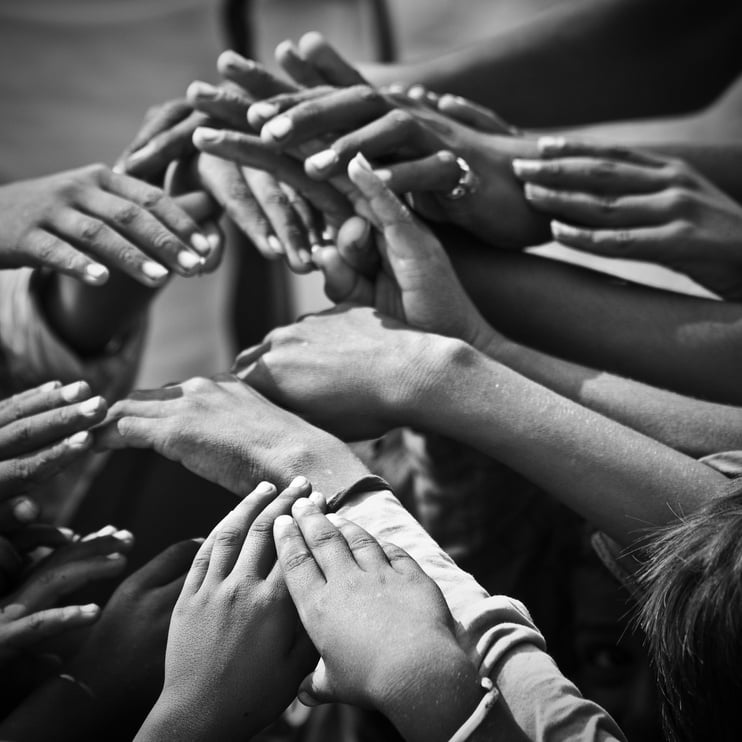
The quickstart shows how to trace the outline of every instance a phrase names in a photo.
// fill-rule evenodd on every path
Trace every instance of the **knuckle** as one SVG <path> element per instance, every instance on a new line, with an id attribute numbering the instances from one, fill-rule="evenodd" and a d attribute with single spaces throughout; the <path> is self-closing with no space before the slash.
<path id="1" fill-rule="evenodd" d="M 205 377 L 197 376 L 188 380 L 181 385 L 184 391 L 198 395 L 207 393 L 211 391 L 215 385 L 213 381 Z"/>
<path id="2" fill-rule="evenodd" d="M 313 561 L 313 556 L 307 551 L 303 550 L 303 551 L 294 552 L 289 555 L 282 561 L 284 569 L 289 572 L 300 569 L 305 565 Z"/>
<path id="3" fill-rule="evenodd" d="M 686 213 L 689 211 L 692 204 L 692 195 L 685 188 L 674 186 L 668 189 L 667 195 L 670 207 L 677 212 Z"/>
<path id="4" fill-rule="evenodd" d="M 618 199 L 613 196 L 602 196 L 596 200 L 598 208 L 602 214 L 610 215 L 614 213 L 618 205 Z"/>
<path id="5" fill-rule="evenodd" d="M 593 165 L 586 168 L 585 173 L 588 176 L 594 176 L 600 178 L 607 178 L 613 176 L 617 169 L 617 164 L 615 161 L 605 160 L 601 160 Z"/>
<path id="6" fill-rule="evenodd" d="M 224 195 L 225 199 L 228 203 L 237 202 L 241 202 L 252 197 L 252 194 L 246 183 L 240 179 L 232 178 L 228 182 L 224 190 Z"/>
<path id="7" fill-rule="evenodd" d="M 144 208 L 150 211 L 157 207 L 162 201 L 164 196 L 163 192 L 156 189 L 148 189 L 141 195 L 141 203 Z"/>
<path id="8" fill-rule="evenodd" d="M 239 546 L 243 540 L 243 534 L 238 528 L 231 526 L 225 526 L 220 529 L 216 535 L 215 540 L 216 543 L 222 546 L 233 547 Z"/>
<path id="9" fill-rule="evenodd" d="M 84 170 L 87 176 L 93 179 L 97 182 L 101 182 L 107 178 L 110 172 L 108 166 L 104 163 L 98 162 L 87 166 Z"/>
<path id="10" fill-rule="evenodd" d="M 282 209 L 286 209 L 290 208 L 290 201 L 287 195 L 280 189 L 271 189 L 265 194 L 264 203 L 269 207 L 274 207 Z"/>
<path id="11" fill-rule="evenodd" d="M 319 530 L 312 535 L 311 540 L 313 545 L 321 548 L 324 546 L 336 543 L 341 537 L 339 532 L 335 530 Z"/>
<path id="12" fill-rule="evenodd" d="M 18 458 L 13 460 L 10 468 L 13 478 L 22 482 L 33 482 L 35 470 L 29 459 L 22 458 Z"/>
<path id="13" fill-rule="evenodd" d="M 79 237 L 87 243 L 95 242 L 101 234 L 103 227 L 103 223 L 92 218 L 82 217 L 78 223 Z"/>
<path id="14" fill-rule="evenodd" d="M 176 238 L 166 231 L 157 229 L 150 239 L 152 247 L 156 252 L 160 253 L 169 254 L 178 252 L 180 249 L 180 244 Z"/>
<path id="15" fill-rule="evenodd" d="M 374 538 L 367 534 L 358 534 L 351 538 L 348 543 L 352 550 L 361 550 L 367 548 L 376 546 L 377 542 Z"/>
<path id="16" fill-rule="evenodd" d="M 122 225 L 128 225 L 136 220 L 140 213 L 139 208 L 132 204 L 127 205 L 122 207 L 115 212 L 113 216 L 114 221 Z"/>

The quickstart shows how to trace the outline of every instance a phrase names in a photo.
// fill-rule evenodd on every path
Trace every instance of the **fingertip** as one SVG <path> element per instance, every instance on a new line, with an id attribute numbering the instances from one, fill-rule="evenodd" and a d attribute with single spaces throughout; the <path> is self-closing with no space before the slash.
<path id="1" fill-rule="evenodd" d="M 106 283 L 110 277 L 110 273 L 107 267 L 99 263 L 90 262 L 84 267 L 82 275 L 82 280 L 89 285 L 100 286 Z"/>
<path id="2" fill-rule="evenodd" d="M 279 538 L 285 535 L 294 529 L 296 525 L 292 516 L 285 514 L 281 514 L 274 521 L 273 528 L 275 537 Z"/>
<path id="3" fill-rule="evenodd" d="M 206 127 L 199 126 L 194 131 L 192 137 L 192 142 L 197 149 L 207 148 L 211 145 L 217 144 L 222 140 L 224 133 L 222 130 Z"/>

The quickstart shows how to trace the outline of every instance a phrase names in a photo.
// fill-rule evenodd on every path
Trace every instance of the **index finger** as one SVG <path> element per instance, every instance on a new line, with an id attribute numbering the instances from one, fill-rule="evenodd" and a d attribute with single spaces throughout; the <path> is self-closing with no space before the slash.
<path id="1" fill-rule="evenodd" d="M 303 600 L 312 595 L 327 583 L 325 578 L 306 543 L 301 531 L 293 518 L 288 515 L 279 515 L 273 523 L 273 532 L 278 561 L 290 594 L 301 615 L 303 605 Z"/>
<path id="2" fill-rule="evenodd" d="M 363 84 L 369 84 L 362 74 L 350 63 L 319 33 L 315 31 L 304 33 L 298 43 L 299 51 L 305 59 L 313 65 L 321 75 L 324 83 L 341 87 Z"/>
<path id="3" fill-rule="evenodd" d="M 662 158 L 654 156 L 642 151 L 618 145 L 606 145 L 592 142 L 568 140 L 562 137 L 541 137 L 538 141 L 538 147 L 540 154 L 544 157 L 557 157 L 580 156 L 614 159 L 629 163 L 653 167 L 662 167 L 667 163 Z"/>

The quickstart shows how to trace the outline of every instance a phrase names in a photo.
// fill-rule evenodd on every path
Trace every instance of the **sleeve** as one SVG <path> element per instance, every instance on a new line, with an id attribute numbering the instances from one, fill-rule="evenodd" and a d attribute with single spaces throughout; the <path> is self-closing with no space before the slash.
<path id="1" fill-rule="evenodd" d="M 531 740 L 535 742 L 567 742 L 571 741 L 608 742 L 625 739 L 614 720 L 598 705 L 582 697 L 577 688 L 565 678 L 546 651 L 545 641 L 522 604 L 505 596 L 490 596 L 471 575 L 461 570 L 403 507 L 391 491 L 370 491 L 367 486 L 349 488 L 332 499 L 331 506 L 334 511 L 362 526 L 380 540 L 393 543 L 405 549 L 440 587 L 456 622 L 460 641 L 480 670 L 480 675 L 491 677 L 498 689 L 499 698 L 488 728 L 501 740 Z"/>
<path id="2" fill-rule="evenodd" d="M 80 380 L 88 381 L 95 392 L 104 396 L 110 401 L 123 396 L 132 386 L 137 372 L 144 340 L 145 320 L 123 339 L 114 350 L 94 359 L 81 359 L 58 339 L 48 326 L 35 298 L 34 285 L 35 270 L 25 269 L 0 271 L 0 393 L 5 396 L 36 386 L 48 380 L 56 379 L 64 383 Z"/>

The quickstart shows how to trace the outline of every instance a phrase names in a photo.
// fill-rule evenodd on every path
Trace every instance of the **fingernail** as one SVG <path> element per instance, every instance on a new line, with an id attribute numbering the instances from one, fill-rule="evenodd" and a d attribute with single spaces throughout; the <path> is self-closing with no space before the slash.
<path id="1" fill-rule="evenodd" d="M 56 381 L 51 381 L 44 384 L 39 387 L 39 392 L 47 392 L 52 391 L 57 389 L 61 386 L 61 382 L 54 380 Z"/>
<path id="2" fill-rule="evenodd" d="M 309 485 L 309 481 L 303 476 L 297 476 L 292 481 L 289 486 L 293 488 L 300 488 L 305 487 Z"/>
<path id="3" fill-rule="evenodd" d="M 187 87 L 186 95 L 188 98 L 207 97 L 212 98 L 220 93 L 217 88 L 203 81 L 194 81 Z"/>
<path id="4" fill-rule="evenodd" d="M 148 143 L 135 152 L 127 156 L 126 160 L 130 165 L 135 164 L 150 157 L 156 150 L 156 146 L 152 143 Z"/>
<path id="5" fill-rule="evenodd" d="M 177 257 L 178 264 L 184 269 L 188 271 L 192 271 L 199 266 L 203 266 L 204 262 L 203 258 L 187 251 L 181 251 Z"/>
<path id="6" fill-rule="evenodd" d="M 275 486 L 269 482 L 265 481 L 259 483 L 255 489 L 255 494 L 267 494 L 271 492 L 275 491 Z"/>
<path id="7" fill-rule="evenodd" d="M 112 525 L 106 525 L 100 529 L 93 535 L 97 537 L 107 536 L 115 533 L 117 529 Z"/>
<path id="8" fill-rule="evenodd" d="M 16 502 L 13 508 L 14 515 L 17 521 L 24 523 L 35 521 L 39 514 L 39 507 L 32 501 L 26 498 L 24 498 Z"/>
<path id="9" fill-rule="evenodd" d="M 202 255 L 207 256 L 211 251 L 211 246 L 209 240 L 205 235 L 198 233 L 194 233 L 190 239 L 190 243 L 195 250 Z"/>
<path id="10" fill-rule="evenodd" d="M 118 174 L 124 174 L 125 170 L 122 164 L 116 163 L 117 164 L 113 165 L 111 169 L 113 173 Z"/>
<path id="11" fill-rule="evenodd" d="M 299 259 L 302 264 L 307 265 L 312 265 L 312 258 L 310 253 L 304 249 L 300 249 L 297 254 Z"/>
<path id="12" fill-rule="evenodd" d="M 355 163 L 359 167 L 364 170 L 370 173 L 374 173 L 369 162 L 361 152 L 358 152 L 351 161 L 351 163 Z"/>
<path id="13" fill-rule="evenodd" d="M 293 505 L 292 510 L 298 512 L 304 512 L 313 508 L 315 506 L 311 502 L 306 496 L 295 501 Z"/>
<path id="14" fill-rule="evenodd" d="M 274 531 L 279 534 L 293 527 L 294 521 L 292 517 L 288 515 L 282 514 L 277 517 L 274 522 Z"/>
<path id="15" fill-rule="evenodd" d="M 269 246 L 276 254 L 280 255 L 284 255 L 284 250 L 282 245 L 280 241 L 277 237 L 273 235 L 269 235 L 267 238 L 267 242 Z"/>
<path id="16" fill-rule="evenodd" d="M 548 198 L 551 192 L 547 189 L 541 187 L 530 183 L 526 183 L 524 189 L 526 199 L 533 200 Z"/>
<path id="17" fill-rule="evenodd" d="M 208 232 L 207 237 L 210 247 L 210 251 L 214 251 L 220 248 L 222 238 L 218 228 L 216 225 L 211 225 Z"/>
<path id="18" fill-rule="evenodd" d="M 160 281 L 168 276 L 168 270 L 160 264 L 150 261 L 146 261 L 141 265 L 141 270 L 144 275 L 154 281 Z"/>
<path id="19" fill-rule="evenodd" d="M 223 132 L 219 130 L 207 127 L 197 127 L 194 132 L 193 137 L 193 141 L 197 144 L 196 140 L 206 143 L 215 143 L 221 140 Z"/>
<path id="20" fill-rule="evenodd" d="M 75 535 L 75 533 L 72 529 L 65 527 L 58 527 L 57 530 L 64 536 L 68 539 L 72 539 Z"/>
<path id="21" fill-rule="evenodd" d="M 326 225 L 322 232 L 322 238 L 327 242 L 335 243 L 337 237 L 337 231 L 332 225 Z"/>
<path id="22" fill-rule="evenodd" d="M 388 169 L 378 169 L 374 171 L 375 175 L 385 184 L 392 180 L 392 172 Z"/>
<path id="23" fill-rule="evenodd" d="M 277 118 L 273 119 L 264 125 L 262 131 L 267 133 L 272 139 L 279 140 L 286 138 L 290 134 L 293 129 L 293 122 L 288 116 L 278 116 Z"/>
<path id="24" fill-rule="evenodd" d="M 309 499 L 316 505 L 320 508 L 324 508 L 326 501 L 324 495 L 319 492 L 314 492 L 309 495 Z"/>
<path id="25" fill-rule="evenodd" d="M 558 151 L 562 149 L 566 146 L 566 139 L 562 137 L 545 136 L 538 139 L 537 144 L 538 148 L 542 153 Z"/>
<path id="26" fill-rule="evenodd" d="M 85 416 L 92 416 L 99 412 L 104 402 L 102 397 L 98 396 L 87 400 L 81 403 L 78 408 L 81 414 Z"/>
<path id="27" fill-rule="evenodd" d="M 106 282 L 109 276 L 109 271 L 104 265 L 96 263 L 88 263 L 85 268 L 85 275 L 84 279 L 87 284 L 99 285 Z"/>
<path id="28" fill-rule="evenodd" d="M 92 603 L 84 605 L 79 608 L 80 613 L 86 616 L 91 616 L 99 614 L 100 609 L 97 604 Z"/>
<path id="29" fill-rule="evenodd" d="M 265 121 L 271 119 L 279 113 L 279 107 L 274 104 L 262 101 L 251 104 L 248 110 L 248 116 L 252 115 L 252 116 Z"/>
<path id="30" fill-rule="evenodd" d="M 67 446 L 71 448 L 82 448 L 88 445 L 91 440 L 91 434 L 87 431 L 80 431 L 68 437 L 66 441 Z"/>
<path id="31" fill-rule="evenodd" d="M 317 170 L 323 170 L 327 169 L 338 162 L 338 154 L 332 149 L 326 149 L 315 154 L 307 159 L 306 164 Z"/>
<path id="32" fill-rule="evenodd" d="M 121 553 L 115 552 L 110 554 L 106 555 L 105 559 L 112 561 L 119 561 L 123 559 L 123 555 Z"/>
<path id="33" fill-rule="evenodd" d="M 513 159 L 512 164 L 513 170 L 517 176 L 522 177 L 530 176 L 538 173 L 541 168 L 541 164 L 539 161 L 520 159 Z"/>
<path id="34" fill-rule="evenodd" d="M 67 402 L 74 402 L 80 400 L 83 395 L 87 395 L 89 392 L 89 388 L 86 382 L 79 381 L 67 385 L 61 389 L 60 394 L 63 400 Z"/>
<path id="35" fill-rule="evenodd" d="M 113 535 L 116 539 L 123 542 L 127 544 L 132 544 L 134 541 L 134 535 L 129 531 L 125 529 L 116 531 Z"/>
<path id="36" fill-rule="evenodd" d="M 405 89 L 404 85 L 400 83 L 393 83 L 387 87 L 387 92 L 393 95 L 398 95 L 404 93 Z"/>
<path id="37" fill-rule="evenodd" d="M 427 92 L 426 88 L 421 85 L 418 84 L 411 86 L 407 92 L 408 97 L 414 100 L 421 100 L 425 97 Z"/>
<path id="38" fill-rule="evenodd" d="M 550 226 L 552 235 L 555 239 L 571 237 L 577 237 L 581 234 L 580 230 L 569 225 L 556 221 L 551 221 Z"/>

